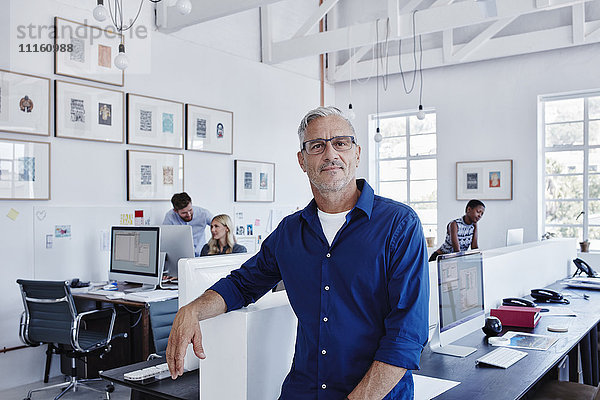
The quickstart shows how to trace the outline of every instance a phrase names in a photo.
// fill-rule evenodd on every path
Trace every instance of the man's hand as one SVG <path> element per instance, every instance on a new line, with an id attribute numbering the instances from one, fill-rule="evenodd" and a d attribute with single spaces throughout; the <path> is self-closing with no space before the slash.
<path id="1" fill-rule="evenodd" d="M 188 344 L 192 343 L 194 352 L 201 360 L 206 358 L 202 344 L 202 336 L 199 321 L 224 313 L 226 310 L 226 306 L 222 297 L 216 292 L 209 290 L 201 296 L 191 303 L 181 308 L 176 315 L 170 332 L 166 354 L 167 361 L 172 380 L 183 374 L 184 358 Z"/>

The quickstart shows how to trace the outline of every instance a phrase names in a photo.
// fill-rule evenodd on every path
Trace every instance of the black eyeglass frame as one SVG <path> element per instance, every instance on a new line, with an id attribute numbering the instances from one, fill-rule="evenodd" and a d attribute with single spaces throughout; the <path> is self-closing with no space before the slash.
<path id="1" fill-rule="evenodd" d="M 352 144 L 356 145 L 355 137 L 350 135 L 340 135 L 342 136 L 337 136 L 327 139 L 315 139 L 303 142 L 302 145 L 301 151 L 306 151 L 308 155 L 309 154 L 307 150 L 306 149 L 306 144 L 309 143 L 313 142 L 320 141 L 324 142 L 326 147 L 327 142 L 331 142 L 333 140 L 341 138 L 350 138 Z M 342 150 L 342 152 L 345 151 L 349 150 L 353 147 L 351 146 L 346 150 Z M 314 155 L 323 154 L 321 153 L 323 152 L 319 153 L 314 154 Z M 340 150 L 338 150 L 334 148 L 334 150 L 338 151 Z M 325 149 L 324 147 L 323 151 L 324 153 Z"/>

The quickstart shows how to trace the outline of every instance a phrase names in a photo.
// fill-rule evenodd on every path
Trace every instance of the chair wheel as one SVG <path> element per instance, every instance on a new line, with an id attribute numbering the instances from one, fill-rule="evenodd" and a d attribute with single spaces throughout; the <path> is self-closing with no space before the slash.
<path id="1" fill-rule="evenodd" d="M 108 384 L 106 387 L 105 391 L 108 393 L 110 393 L 114 392 L 115 388 L 113 384 Z M 29 400 L 31 399 L 27 399 L 25 400 Z"/>

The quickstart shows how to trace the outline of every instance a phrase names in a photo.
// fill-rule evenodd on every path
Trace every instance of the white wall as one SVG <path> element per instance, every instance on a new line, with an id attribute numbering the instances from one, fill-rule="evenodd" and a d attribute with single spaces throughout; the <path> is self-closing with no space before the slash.
<path id="1" fill-rule="evenodd" d="M 600 75 L 595 72 L 600 64 L 600 45 L 596 44 L 567 49 L 492 60 L 424 71 L 423 106 L 427 109 L 433 109 L 437 112 L 438 190 L 438 243 L 444 239 L 446 223 L 464 213 L 465 201 L 456 201 L 455 176 L 455 162 L 469 161 L 513 159 L 513 201 L 486 201 L 486 212 L 480 224 L 480 248 L 487 249 L 503 246 L 507 228 L 524 227 L 525 242 L 538 240 L 543 232 L 538 232 L 540 217 L 538 210 L 539 193 L 537 188 L 539 156 L 538 152 L 537 97 L 542 95 L 600 88 Z M 368 115 L 376 113 L 375 79 L 372 78 L 367 84 L 352 84 L 352 102 L 357 116 L 355 122 L 360 142 L 364 147 L 367 142 Z M 405 111 L 416 111 L 418 104 L 418 88 L 412 95 L 405 95 L 399 75 L 390 76 L 387 93 L 380 88 L 380 112 Z M 349 84 L 341 83 L 336 85 L 336 97 L 337 105 L 346 109 L 349 102 Z M 364 149 L 359 174 L 368 176 L 368 153 Z M 395 57 L 388 62 L 398 62 Z"/>
<path id="2" fill-rule="evenodd" d="M 298 147 L 296 132 L 298 124 L 304 113 L 319 103 L 319 81 L 308 78 L 152 31 L 150 38 L 143 41 L 128 40 L 127 51 L 130 55 L 130 69 L 126 74 L 125 91 L 234 111 L 234 155 L 227 155 L 182 151 L 185 158 L 185 190 L 192 196 L 194 204 L 208 208 L 213 213 L 233 213 L 233 159 L 276 162 L 275 203 L 264 206 L 304 206 L 312 196 L 294 155 Z M 18 319 L 22 306 L 15 280 L 19 278 L 35 278 L 37 269 L 56 269 L 56 279 L 63 279 L 64 264 L 47 265 L 47 260 L 35 257 L 33 251 L 34 207 L 89 207 L 92 214 L 94 207 L 152 207 L 151 223 L 159 223 L 170 206 L 170 202 L 126 202 L 126 149 L 162 151 L 154 148 L 5 133 L 0 132 L 0 138 L 46 141 L 51 143 L 51 201 L 0 201 L 0 267 L 3 278 L 0 283 L 0 348 L 20 345 L 18 338 Z M 80 21 L 94 19 L 90 15 L 96 0 L 11 0 L 11 11 L 0 14 L 0 68 L 52 78 L 105 87 L 113 87 L 53 75 L 53 59 L 51 54 L 17 54 L 16 28 L 17 24 L 52 25 L 54 16 Z M 38 349 L 23 349 L 0 355 L 0 390 L 42 379 L 44 354 Z M 139 23 L 151 27 L 150 10 L 147 4 Z M 12 207 L 20 212 L 15 222 L 5 216 Z M 57 358 L 52 372 L 57 373 L 58 362 Z"/>

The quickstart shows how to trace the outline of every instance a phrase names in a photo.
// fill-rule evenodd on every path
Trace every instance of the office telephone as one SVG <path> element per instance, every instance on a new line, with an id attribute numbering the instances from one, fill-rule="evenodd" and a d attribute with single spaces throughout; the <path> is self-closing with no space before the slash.
<path id="1" fill-rule="evenodd" d="M 549 289 L 532 289 L 530 295 L 534 298 L 536 302 L 554 303 L 565 304 L 569 304 L 570 302 L 568 299 L 564 298 L 562 294 L 553 290 Z"/>
<path id="2" fill-rule="evenodd" d="M 86 287 L 90 285 L 90 282 L 84 282 L 79 280 L 81 279 L 77 278 L 75 278 L 71 280 L 70 285 L 71 288 L 79 288 Z"/>
<path id="3" fill-rule="evenodd" d="M 511 306 L 530 307 L 534 307 L 536 306 L 534 302 L 530 300 L 522 298 L 504 298 L 502 302 L 502 305 L 507 306 Z"/>
<path id="4" fill-rule="evenodd" d="M 576 264 L 577 270 L 573 276 L 579 275 L 583 272 L 584 273 L 589 277 L 597 277 L 597 273 L 583 260 L 579 258 L 577 258 L 572 261 Z"/>

